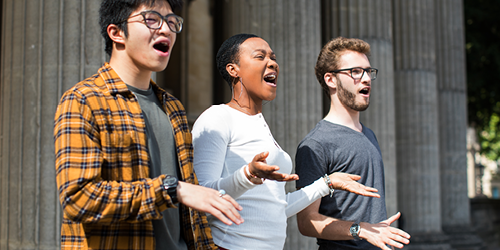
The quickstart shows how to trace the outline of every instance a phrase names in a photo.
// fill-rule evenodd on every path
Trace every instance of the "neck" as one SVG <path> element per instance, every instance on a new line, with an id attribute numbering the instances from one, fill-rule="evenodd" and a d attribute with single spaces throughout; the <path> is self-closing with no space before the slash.
<path id="1" fill-rule="evenodd" d="M 150 88 L 150 82 L 152 71 L 146 70 L 141 69 L 127 58 L 122 58 L 119 53 L 114 53 L 117 51 L 113 51 L 113 55 L 111 56 L 109 64 L 113 69 L 120 77 L 122 81 L 123 81 L 128 85 L 135 87 L 139 89 L 146 90 Z"/>
<path id="2" fill-rule="evenodd" d="M 359 112 L 346 107 L 337 99 L 336 100 L 332 95 L 332 99 L 329 112 L 324 119 L 333 123 L 339 124 L 350 128 L 356 131 L 361 132 L 362 128 L 361 124 L 359 120 Z"/>
<path id="3" fill-rule="evenodd" d="M 249 98 L 245 89 L 243 89 L 243 92 L 241 88 L 240 88 L 241 84 L 234 85 L 231 101 L 226 104 L 230 106 L 233 108 L 243 112 L 250 115 L 254 115 L 260 113 L 262 113 L 262 100 L 260 99 L 256 100 L 253 98 Z"/>

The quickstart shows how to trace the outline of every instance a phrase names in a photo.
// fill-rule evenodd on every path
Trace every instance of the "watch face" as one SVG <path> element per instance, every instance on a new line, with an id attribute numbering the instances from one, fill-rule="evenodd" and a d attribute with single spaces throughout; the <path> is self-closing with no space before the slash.
<path id="1" fill-rule="evenodd" d="M 172 176 L 166 176 L 166 178 L 164 180 L 164 184 L 170 187 L 171 186 L 176 186 L 178 181 L 176 177 Z"/>
<path id="2" fill-rule="evenodd" d="M 350 231 L 351 235 L 357 235 L 359 232 L 360 228 L 359 224 L 354 224 L 350 227 Z"/>

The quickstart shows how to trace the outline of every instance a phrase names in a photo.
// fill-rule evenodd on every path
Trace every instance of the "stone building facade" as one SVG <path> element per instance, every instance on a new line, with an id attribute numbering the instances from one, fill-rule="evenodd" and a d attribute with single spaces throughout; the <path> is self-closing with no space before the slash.
<path id="1" fill-rule="evenodd" d="M 214 69 L 215 52 L 223 40 L 236 33 L 254 33 L 266 39 L 277 55 L 281 71 L 276 99 L 264 105 L 264 113 L 276 139 L 293 158 L 298 143 L 326 112 L 321 89 L 314 76 L 314 65 L 320 49 L 325 42 L 337 36 L 354 37 L 368 41 L 372 47 L 371 65 L 379 69 L 379 78 L 373 82 L 372 106 L 362 114 L 362 122 L 373 130 L 378 137 L 385 164 L 387 207 L 389 215 L 401 211 L 403 216 L 398 225 L 413 236 L 408 249 L 478 249 L 482 244 L 470 228 L 470 207 L 467 194 L 466 125 L 466 89 L 463 6 L 460 0 L 189 0 L 180 14 L 185 20 L 185 30 L 180 34 L 167 70 L 156 74 L 156 81 L 180 99 L 185 105 L 191 122 L 209 105 L 228 101 L 228 89 Z M 101 0 L 1 0 L 0 99 L 0 249 L 59 249 L 61 213 L 55 181 L 53 130 L 53 118 L 58 101 L 63 92 L 79 81 L 93 74 L 107 59 L 98 26 L 98 10 Z M 293 216 L 289 221 L 286 250 L 315 249 L 315 239 L 300 236 Z M 295 185 L 289 184 L 286 189 L 293 190 Z"/>

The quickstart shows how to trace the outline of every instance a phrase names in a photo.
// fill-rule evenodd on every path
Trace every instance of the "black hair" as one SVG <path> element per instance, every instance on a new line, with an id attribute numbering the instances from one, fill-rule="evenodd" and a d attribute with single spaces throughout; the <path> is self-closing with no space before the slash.
<path id="1" fill-rule="evenodd" d="M 99 12 L 99 21 L 101 32 L 101 34 L 105 40 L 105 52 L 109 55 L 111 55 L 113 42 L 110 38 L 107 32 L 107 27 L 111 24 L 116 24 L 118 28 L 124 31 L 125 37 L 128 37 L 127 22 L 123 22 L 131 15 L 131 13 L 143 5 L 153 7 L 155 4 L 156 0 L 103 0 L 100 7 Z M 183 2 L 182 0 L 159 0 L 168 2 L 173 11 L 175 11 L 182 8 Z"/>
<path id="2" fill-rule="evenodd" d="M 250 38 L 258 37 L 257 35 L 251 34 L 237 34 L 225 40 L 219 49 L 216 58 L 217 69 L 223 78 L 229 85 L 231 89 L 233 88 L 232 83 L 233 83 L 233 79 L 229 74 L 226 69 L 226 65 L 230 63 L 234 63 L 239 64 L 239 48 L 241 44 L 245 41 Z"/>

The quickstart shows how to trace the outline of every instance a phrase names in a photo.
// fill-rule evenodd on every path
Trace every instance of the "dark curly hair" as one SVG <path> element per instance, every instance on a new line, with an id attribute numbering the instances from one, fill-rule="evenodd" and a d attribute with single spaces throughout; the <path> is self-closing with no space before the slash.
<path id="1" fill-rule="evenodd" d="M 128 36 L 127 22 L 122 22 L 130 16 L 132 12 L 142 6 L 148 6 L 152 7 L 156 4 L 156 0 L 103 0 L 100 7 L 99 12 L 99 21 L 101 32 L 101 34 L 105 40 L 105 50 L 108 55 L 111 55 L 113 42 L 110 38 L 107 32 L 107 27 L 111 24 L 116 24 L 120 29 L 124 31 L 125 37 L 129 37 Z M 169 4 L 173 11 L 181 9 L 183 4 L 183 0 L 157 0 L 160 1 L 165 1 Z"/>
<path id="2" fill-rule="evenodd" d="M 317 79 L 322 87 L 327 96 L 330 98 L 330 92 L 329 88 L 324 80 L 324 75 L 329 72 L 339 69 L 340 59 L 343 52 L 348 51 L 354 51 L 365 54 L 368 58 L 370 55 L 370 45 L 366 42 L 360 39 L 352 38 L 337 37 L 328 42 L 321 50 L 319 55 L 317 61 L 315 68 L 315 72 Z"/>
<path id="3" fill-rule="evenodd" d="M 230 76 L 226 69 L 226 65 L 230 63 L 234 63 L 239 64 L 239 49 L 241 44 L 250 38 L 258 37 L 257 35 L 251 34 L 237 34 L 225 40 L 219 49 L 216 58 L 216 62 L 217 68 L 219 72 L 223 78 L 229 85 L 232 90 L 232 85 L 234 78 Z"/>

